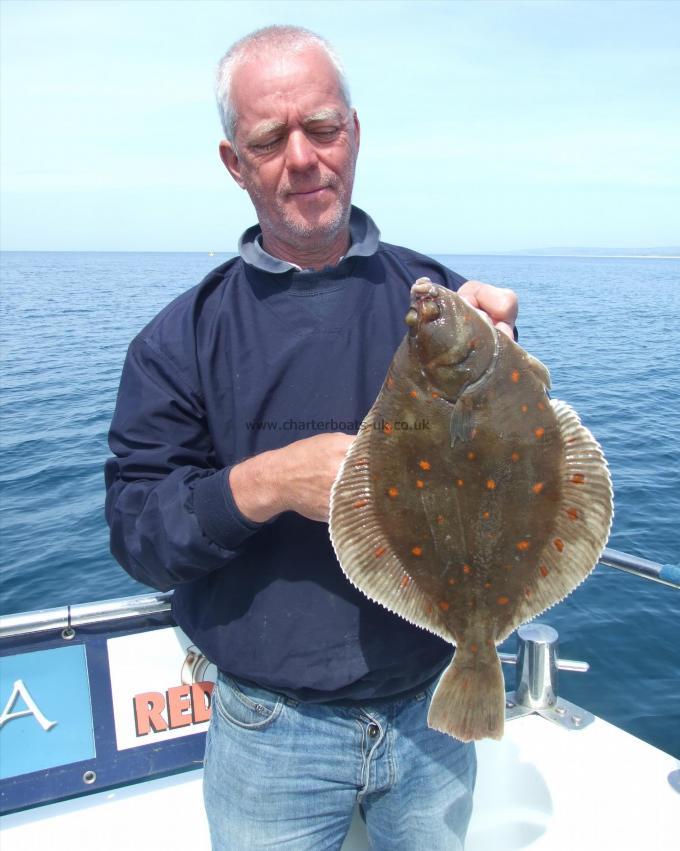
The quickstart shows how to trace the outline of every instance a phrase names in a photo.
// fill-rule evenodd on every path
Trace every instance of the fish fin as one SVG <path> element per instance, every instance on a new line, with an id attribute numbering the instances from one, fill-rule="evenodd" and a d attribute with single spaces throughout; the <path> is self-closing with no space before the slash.
<path id="1" fill-rule="evenodd" d="M 460 398 L 453 408 L 450 423 L 450 446 L 453 448 L 457 440 L 462 441 L 467 441 L 470 437 L 472 430 L 472 423 L 473 419 L 471 407 L 465 406 Z"/>
<path id="2" fill-rule="evenodd" d="M 557 513 L 554 531 L 540 555 L 539 574 L 533 588 L 533 617 L 560 601 L 587 577 L 596 565 L 607 542 L 611 526 L 613 513 L 613 494 L 611 480 L 606 460 L 599 444 L 588 429 L 582 425 L 576 412 L 564 401 L 550 400 L 558 422 L 564 444 L 564 454 L 562 474 L 562 497 Z"/>
<path id="3" fill-rule="evenodd" d="M 351 583 L 372 600 L 415 625 L 426 629 L 454 644 L 454 639 L 431 600 L 416 584 L 384 535 L 373 503 L 369 462 L 369 446 L 375 414 L 373 407 L 362 423 L 358 435 L 344 459 L 331 490 L 329 531 L 332 544 L 341 568 Z"/>
<path id="4" fill-rule="evenodd" d="M 485 649 L 481 642 L 477 653 L 471 653 L 470 644 L 466 642 L 458 647 L 452 661 L 443 673 L 434 692 L 428 714 L 428 726 L 466 742 L 483 738 L 502 739 L 505 715 L 505 686 L 499 657 L 493 644 Z"/>
<path id="5" fill-rule="evenodd" d="M 529 353 L 525 353 L 527 367 L 539 380 L 547 389 L 551 389 L 551 378 L 548 368 L 540 361 Z"/>

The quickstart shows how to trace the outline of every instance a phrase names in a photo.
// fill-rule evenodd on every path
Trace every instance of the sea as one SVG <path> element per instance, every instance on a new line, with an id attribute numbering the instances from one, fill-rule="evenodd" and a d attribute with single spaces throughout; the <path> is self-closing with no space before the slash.
<path id="1" fill-rule="evenodd" d="M 125 574 L 110 555 L 104 513 L 103 464 L 108 454 L 107 435 L 123 361 L 130 339 L 166 304 L 232 255 L 199 253 L 75 253 L 3 252 L 0 259 L 1 279 L 0 495 L 1 605 L 5 614 L 149 592 Z M 669 258 L 438 255 L 438 259 L 462 275 L 514 289 L 520 298 L 519 342 L 550 368 L 553 396 L 572 404 L 603 446 L 611 470 L 615 492 L 615 516 L 609 546 L 665 564 L 680 563 L 680 260 Z M 560 673 L 560 694 L 680 759 L 680 591 L 600 565 L 569 597 L 537 618 L 559 630 L 561 656 L 590 663 L 589 673 Z M 513 650 L 515 638 L 511 637 L 503 648 Z"/>

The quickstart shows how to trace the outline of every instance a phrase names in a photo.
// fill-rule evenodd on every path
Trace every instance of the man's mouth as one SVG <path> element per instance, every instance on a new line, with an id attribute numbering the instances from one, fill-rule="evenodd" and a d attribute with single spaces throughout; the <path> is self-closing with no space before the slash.
<path id="1" fill-rule="evenodd" d="M 318 195 L 329 187 L 319 187 L 314 189 L 309 190 L 295 191 L 289 194 L 294 196 L 303 197 Z"/>
<path id="2" fill-rule="evenodd" d="M 289 196 L 300 197 L 312 197 L 320 195 L 325 191 L 333 188 L 328 184 L 324 184 L 324 185 L 301 189 L 292 189 L 287 193 Z"/>

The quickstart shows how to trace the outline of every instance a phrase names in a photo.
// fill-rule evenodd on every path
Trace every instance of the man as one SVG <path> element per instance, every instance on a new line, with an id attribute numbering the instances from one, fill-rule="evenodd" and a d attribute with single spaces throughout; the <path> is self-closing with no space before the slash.
<path id="1" fill-rule="evenodd" d="M 514 294 L 461 278 L 427 257 L 381 242 L 373 221 L 350 203 L 361 130 L 339 64 L 324 41 L 303 29 L 274 27 L 255 33 L 233 46 L 219 66 L 218 95 L 226 137 L 219 146 L 223 164 L 255 205 L 259 225 L 243 233 L 239 254 L 161 312 L 130 345 L 110 436 L 114 458 L 107 461 L 107 506 L 112 552 L 133 576 L 159 589 L 175 588 L 173 611 L 178 623 L 220 670 L 206 750 L 204 791 L 214 849 L 339 849 L 358 800 L 374 848 L 431 850 L 461 848 L 470 814 L 475 772 L 474 748 L 426 727 L 427 706 L 439 673 L 450 659 L 450 646 L 369 601 L 346 581 L 334 557 L 327 531 L 330 489 L 352 435 L 373 401 L 404 330 L 410 285 L 422 274 L 460 291 L 510 333 L 517 313 Z"/>

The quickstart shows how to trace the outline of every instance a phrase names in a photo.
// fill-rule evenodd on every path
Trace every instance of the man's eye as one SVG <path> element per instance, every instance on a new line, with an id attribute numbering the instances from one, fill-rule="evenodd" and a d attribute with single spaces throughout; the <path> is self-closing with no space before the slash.
<path id="1" fill-rule="evenodd" d="M 337 127 L 332 128 L 321 128 L 313 130 L 312 133 L 316 138 L 323 140 L 327 140 L 332 138 L 339 132 Z"/>
<path id="2" fill-rule="evenodd" d="M 271 151 L 277 146 L 280 140 L 276 139 L 267 142 L 255 143 L 251 146 L 253 150 L 257 152 L 264 153 Z"/>

